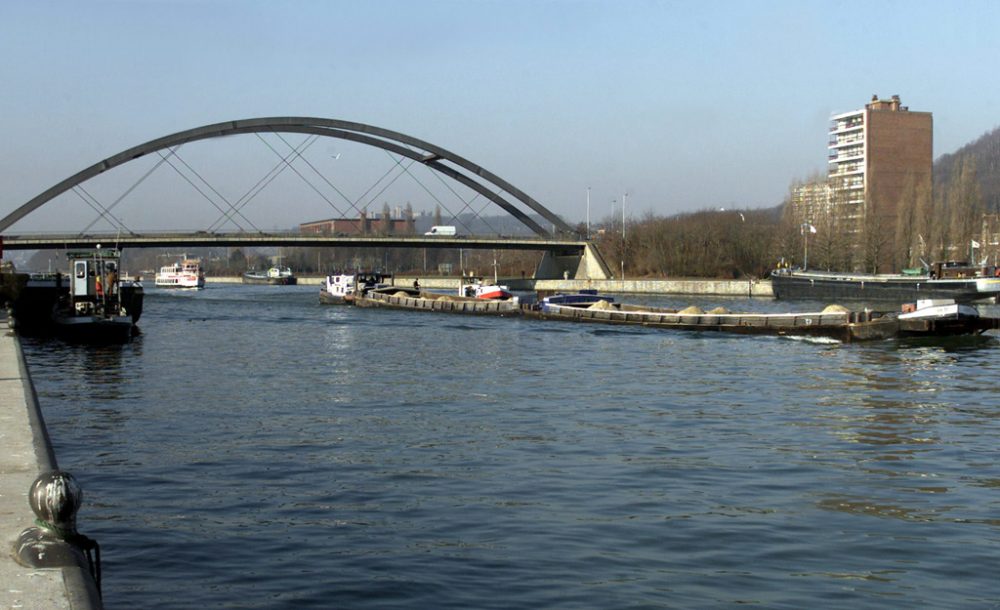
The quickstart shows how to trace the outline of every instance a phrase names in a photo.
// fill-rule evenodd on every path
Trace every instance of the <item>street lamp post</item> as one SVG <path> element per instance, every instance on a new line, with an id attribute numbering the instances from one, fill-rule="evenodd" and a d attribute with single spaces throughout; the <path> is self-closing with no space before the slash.
<path id="1" fill-rule="evenodd" d="M 614 231 L 613 225 L 617 217 L 616 214 L 617 200 L 613 199 L 611 203 L 612 205 L 612 212 L 611 216 L 610 225 L 608 229 L 609 237 L 609 245 L 610 243 L 610 239 L 613 239 Z"/>
<path id="2" fill-rule="evenodd" d="M 808 239 L 810 233 L 816 233 L 816 229 L 808 220 L 800 225 L 800 231 L 804 238 L 804 248 L 803 271 L 808 271 Z"/>
<path id="3" fill-rule="evenodd" d="M 624 289 L 625 274 L 624 269 L 624 262 L 626 247 L 626 211 L 627 191 L 623 193 L 622 208 L 622 239 L 621 262 L 621 275 Z"/>

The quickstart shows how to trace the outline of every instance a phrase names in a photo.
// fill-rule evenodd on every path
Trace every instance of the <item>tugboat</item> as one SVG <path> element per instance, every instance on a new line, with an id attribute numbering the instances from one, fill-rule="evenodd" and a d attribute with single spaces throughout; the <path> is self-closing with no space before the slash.
<path id="1" fill-rule="evenodd" d="M 72 251 L 67 254 L 70 265 L 69 292 L 59 298 L 52 312 L 52 320 L 56 335 L 66 341 L 92 343 L 126 343 L 136 331 L 135 322 L 141 308 L 141 285 L 130 284 L 125 295 L 118 279 L 120 264 L 120 252 L 116 250 L 102 250 L 99 246 L 93 251 Z M 134 313 L 126 310 L 123 300 L 138 309 Z"/>
<path id="2" fill-rule="evenodd" d="M 344 273 L 328 275 L 320 291 L 319 299 L 321 304 L 353 304 L 356 297 L 361 296 L 374 289 L 389 286 L 392 280 L 392 275 L 374 272 L 359 272 L 355 273 Z"/>
<path id="3" fill-rule="evenodd" d="M 496 280 L 492 283 L 485 282 L 483 277 L 469 276 L 464 278 L 459 290 L 461 296 L 485 299 L 508 300 L 517 298 L 510 291 L 508 286 L 496 284 Z"/>

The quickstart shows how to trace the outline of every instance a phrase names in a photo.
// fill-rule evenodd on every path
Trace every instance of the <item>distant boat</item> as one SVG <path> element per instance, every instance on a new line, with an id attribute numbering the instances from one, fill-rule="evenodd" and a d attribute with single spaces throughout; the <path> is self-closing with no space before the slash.
<path id="1" fill-rule="evenodd" d="M 200 289 L 205 287 L 205 278 L 200 259 L 184 259 L 181 261 L 161 268 L 155 277 L 155 286 L 162 288 Z"/>
<path id="2" fill-rule="evenodd" d="M 118 278 L 120 267 L 120 253 L 116 250 L 69 251 L 70 272 L 68 293 L 60 297 L 52 311 L 52 320 L 56 335 L 70 342 L 103 343 L 123 343 L 129 341 L 135 330 L 135 322 L 141 309 L 141 285 L 137 289 L 134 283 L 130 283 L 128 294 L 124 293 Z M 137 307 L 136 315 L 129 311 L 126 304 Z"/>
<path id="3" fill-rule="evenodd" d="M 597 290 L 589 289 L 582 289 L 576 293 L 562 293 L 544 297 L 537 305 L 536 309 L 544 310 L 549 306 L 557 306 L 586 307 L 602 301 L 609 303 L 613 303 L 615 298 L 604 295 L 599 295 Z"/>
<path id="4" fill-rule="evenodd" d="M 368 272 L 359 272 L 328 275 L 320 291 L 320 303 L 325 304 L 352 304 L 357 295 L 365 293 L 376 288 L 388 286 L 393 276 L 387 274 Z"/>
<path id="5" fill-rule="evenodd" d="M 242 275 L 243 284 L 297 285 L 297 279 L 289 267 L 280 267 L 276 266 L 264 271 L 249 270 Z"/>
<path id="6" fill-rule="evenodd" d="M 474 277 L 467 277 L 460 287 L 459 294 L 463 296 L 484 299 L 508 300 L 517 298 L 510 291 L 508 287 L 496 284 L 485 283 L 482 278 Z"/>
<path id="7" fill-rule="evenodd" d="M 973 267 L 964 262 L 944 262 L 933 264 L 927 268 L 901 274 L 874 274 L 809 271 L 794 269 L 778 269 L 771 273 L 772 290 L 778 300 L 806 299 L 830 302 L 849 301 L 882 302 L 899 304 L 924 299 L 953 299 L 959 302 L 997 301 L 1000 290 L 1000 278 L 995 267 Z"/>

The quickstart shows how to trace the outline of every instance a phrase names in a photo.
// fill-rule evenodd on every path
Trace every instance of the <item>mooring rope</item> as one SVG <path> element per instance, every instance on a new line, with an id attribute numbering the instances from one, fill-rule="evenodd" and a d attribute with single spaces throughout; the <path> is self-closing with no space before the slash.
<path id="1" fill-rule="evenodd" d="M 89 571 L 97 587 L 98 595 L 102 598 L 101 582 L 100 547 L 97 541 L 74 530 L 65 529 L 38 518 L 34 521 L 38 526 L 53 533 L 59 538 L 83 551 L 87 560 Z"/>

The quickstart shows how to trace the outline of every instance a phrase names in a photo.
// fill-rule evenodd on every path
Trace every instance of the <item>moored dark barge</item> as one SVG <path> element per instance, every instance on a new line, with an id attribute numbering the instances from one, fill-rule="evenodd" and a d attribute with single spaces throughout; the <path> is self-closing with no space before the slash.
<path id="1" fill-rule="evenodd" d="M 74 299 L 72 292 L 73 283 L 77 280 L 74 275 L 57 272 L 35 273 L 3 273 L 1 283 L 3 290 L 3 297 L 11 311 L 13 324 L 21 331 L 30 334 L 45 334 L 60 330 L 56 320 L 66 321 L 65 311 L 68 303 Z M 143 310 L 144 291 L 142 282 L 103 275 L 101 301 L 102 313 L 110 307 L 121 311 L 130 318 L 132 327 L 139 321 Z M 102 261 L 114 260 L 116 264 L 114 276 L 117 276 L 117 252 L 105 251 L 100 256 Z M 62 325 L 71 334 L 85 333 L 79 320 L 75 320 L 72 329 L 66 324 Z M 93 292 L 96 299 L 96 264 L 95 275 L 89 276 L 87 289 Z M 77 300 L 83 299 L 83 287 L 79 288 Z M 93 259 L 94 255 L 89 254 L 83 258 Z M 97 335 L 107 334 L 100 330 Z"/>
<path id="2" fill-rule="evenodd" d="M 990 267 L 971 267 L 963 263 L 937 263 L 925 272 L 916 274 L 870 274 L 778 269 L 771 274 L 772 291 L 778 300 L 815 300 L 827 302 L 860 301 L 874 303 L 879 302 L 897 304 L 908 303 L 923 299 L 952 299 L 958 302 L 996 302 L 1000 291 L 1000 279 L 997 275 L 997 269 Z"/>

